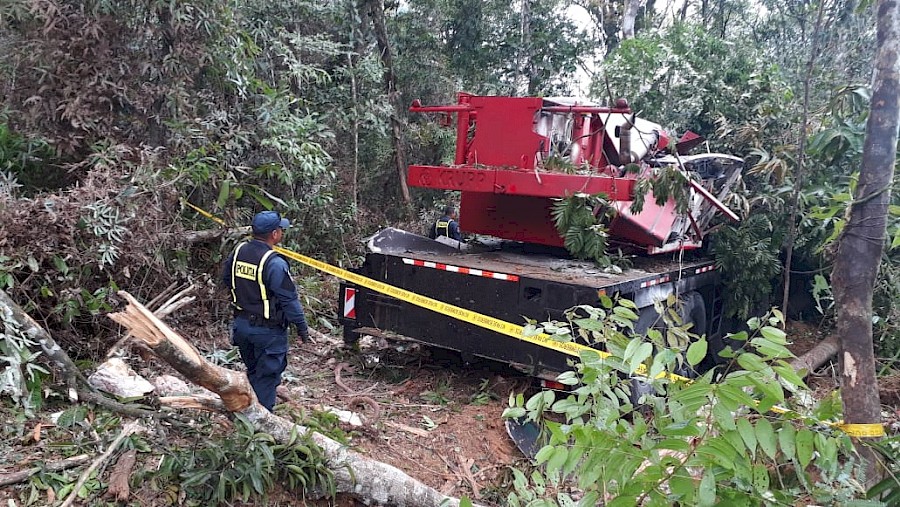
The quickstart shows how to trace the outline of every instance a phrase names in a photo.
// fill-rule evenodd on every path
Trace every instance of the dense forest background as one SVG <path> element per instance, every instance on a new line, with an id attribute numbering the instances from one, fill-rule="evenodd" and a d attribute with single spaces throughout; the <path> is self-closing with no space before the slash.
<path id="1" fill-rule="evenodd" d="M 728 313 L 739 321 L 778 305 L 791 319 L 810 320 L 829 330 L 835 316 L 830 281 L 834 247 L 843 230 L 861 164 L 876 43 L 874 3 L 868 0 L 553 0 L 417 0 L 413 1 L 195 0 L 0 0 L 0 286 L 47 328 L 74 358 L 96 362 L 118 337 L 104 313 L 120 305 L 115 291 L 125 289 L 146 302 L 176 282 L 201 281 L 207 294 L 191 312 L 226 326 L 228 303 L 216 293 L 217 265 L 232 244 L 201 232 L 219 227 L 183 204 L 187 200 L 241 227 L 260 209 L 277 209 L 295 222 L 284 246 L 341 266 L 360 262 L 363 237 L 387 225 L 422 231 L 454 193 L 405 187 L 405 165 L 446 161 L 452 156 L 453 132 L 406 108 L 415 98 L 426 104 L 454 103 L 456 93 L 553 96 L 578 94 L 603 104 L 625 96 L 638 114 L 680 134 L 689 129 L 707 137 L 709 148 L 746 159 L 741 191 L 730 205 L 743 216 L 739 225 L 721 225 L 708 244 L 727 280 Z M 894 370 L 900 354 L 900 196 L 892 192 L 887 242 L 874 293 L 875 348 L 883 374 Z M 301 270 L 298 280 L 315 327 L 334 326 L 333 285 L 315 273 Z M 34 409 L 42 402 L 39 386 L 50 374 L 28 369 L 28 375 L 0 377 L 0 388 Z M 10 365 L 29 363 L 28 348 L 6 340 L 0 346 Z"/>
<path id="2" fill-rule="evenodd" d="M 872 70 L 875 28 L 872 5 L 864 1 L 556 1 L 488 2 L 462 0 L 402 2 L 204 1 L 144 2 L 5 0 L 0 7 L 0 56 L 2 103 L 0 110 L 0 285 L 29 301 L 46 322 L 69 331 L 73 347 L 102 350 L 81 337 L 104 335 L 94 314 L 107 307 L 114 288 L 126 288 L 148 299 L 172 281 L 206 271 L 223 252 L 207 250 L 184 232 L 213 226 L 180 204 L 185 198 L 241 226 L 258 210 L 275 207 L 298 223 L 288 246 L 337 263 L 358 261 L 362 237 L 385 225 L 423 226 L 452 194 L 406 188 L 401 179 L 406 163 L 436 163 L 450 156 L 453 132 L 405 109 L 414 98 L 428 105 L 455 101 L 455 93 L 557 95 L 584 93 L 599 103 L 626 96 L 639 114 L 679 133 L 691 128 L 707 138 L 711 148 L 747 159 L 740 226 L 723 228 L 711 242 L 730 283 L 730 313 L 745 319 L 751 311 L 787 302 L 791 317 L 829 318 L 830 247 L 840 234 L 860 161 Z M 893 206 L 889 240 L 876 293 L 876 344 L 882 357 L 900 355 L 898 243 L 897 206 Z"/>

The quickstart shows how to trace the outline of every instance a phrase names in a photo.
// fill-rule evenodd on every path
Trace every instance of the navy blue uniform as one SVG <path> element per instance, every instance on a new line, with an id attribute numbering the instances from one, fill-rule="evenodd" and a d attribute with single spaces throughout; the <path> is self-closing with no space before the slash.
<path id="1" fill-rule="evenodd" d="M 430 238 L 434 239 L 439 236 L 446 236 L 461 242 L 461 235 L 459 229 L 458 223 L 447 215 L 444 215 L 432 225 L 429 235 Z"/>
<path id="2" fill-rule="evenodd" d="M 295 325 L 301 337 L 308 337 L 308 328 L 302 306 L 298 299 L 296 286 L 290 276 L 287 261 L 263 241 L 254 239 L 238 245 L 234 252 L 223 264 L 222 280 L 225 287 L 230 288 L 235 311 L 232 340 L 233 344 L 239 347 L 242 359 L 247 368 L 247 375 L 260 403 L 270 411 L 274 408 L 277 387 L 287 363 L 287 328 L 290 323 Z"/>

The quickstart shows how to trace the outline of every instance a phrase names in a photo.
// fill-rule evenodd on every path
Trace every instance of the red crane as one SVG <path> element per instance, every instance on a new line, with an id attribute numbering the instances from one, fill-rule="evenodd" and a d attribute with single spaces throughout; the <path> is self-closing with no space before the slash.
<path id="1" fill-rule="evenodd" d="M 612 108 L 568 98 L 478 96 L 460 92 L 456 105 L 423 106 L 416 100 L 409 109 L 413 112 L 443 114 L 445 125 L 452 126 L 456 115 L 456 147 L 453 165 L 442 166 L 410 165 L 408 179 L 411 186 L 461 191 L 460 220 L 461 230 L 510 240 L 561 247 L 563 243 L 551 217 L 553 200 L 578 193 L 605 194 L 616 213 L 609 226 L 610 241 L 652 253 L 700 247 L 714 212 L 720 211 L 735 221 L 739 218 L 721 202 L 739 177 L 742 159 L 724 154 L 685 155 L 704 140 L 690 131 L 672 148 L 667 135 L 660 125 L 635 117 L 626 101 L 620 98 Z M 651 192 L 646 196 L 641 213 L 630 213 L 635 184 L 641 178 L 653 178 L 658 168 L 673 166 L 690 177 L 690 212 L 679 215 L 672 200 L 658 206 Z"/>

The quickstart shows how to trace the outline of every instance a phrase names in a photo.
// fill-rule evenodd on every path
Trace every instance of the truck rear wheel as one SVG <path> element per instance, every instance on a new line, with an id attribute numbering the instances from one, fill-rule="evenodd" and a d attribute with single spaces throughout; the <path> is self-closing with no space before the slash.
<path id="1" fill-rule="evenodd" d="M 702 335 L 707 334 L 707 315 L 705 302 L 701 294 L 695 290 L 682 295 L 678 313 L 682 321 L 682 326 L 691 325 L 688 331 L 693 334 Z M 663 318 L 656 311 L 653 305 L 640 309 L 639 318 L 634 325 L 634 334 L 645 335 L 649 329 L 655 329 L 665 334 L 668 326 Z M 709 360 L 709 356 L 701 362 L 696 370 L 685 362 L 675 368 L 672 373 L 685 377 L 694 378 L 698 376 L 698 370 L 703 371 Z M 632 399 L 636 403 L 641 395 L 653 391 L 648 385 L 639 380 L 632 380 L 633 384 L 632 393 Z"/>
<path id="2" fill-rule="evenodd" d="M 355 326 L 349 325 L 343 325 L 343 340 L 345 345 L 352 348 L 358 348 L 359 346 L 360 334 L 355 331 Z"/>

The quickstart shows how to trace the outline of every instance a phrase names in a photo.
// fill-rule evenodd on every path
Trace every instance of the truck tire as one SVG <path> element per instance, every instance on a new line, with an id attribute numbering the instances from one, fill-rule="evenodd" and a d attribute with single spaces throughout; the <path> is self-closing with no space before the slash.
<path id="1" fill-rule="evenodd" d="M 358 349 L 359 347 L 360 334 L 355 331 L 355 326 L 349 325 L 343 325 L 343 340 L 345 345 L 349 347 L 354 349 Z"/>
<path id="2" fill-rule="evenodd" d="M 698 335 L 706 334 L 708 325 L 707 320 L 706 304 L 701 294 L 695 291 L 691 291 L 681 296 L 681 304 L 679 312 L 683 325 L 692 324 L 688 332 Z M 639 318 L 634 325 L 634 334 L 643 335 L 650 329 L 655 329 L 664 334 L 668 326 L 652 305 L 641 309 Z M 709 354 L 700 364 L 696 370 L 685 362 L 680 367 L 676 367 L 672 373 L 685 377 L 694 378 L 698 376 L 698 370 L 703 371 L 707 365 L 709 358 Z M 637 403 L 641 395 L 652 392 L 652 388 L 647 384 L 637 379 L 632 379 L 632 402 Z"/>

